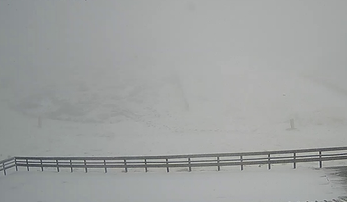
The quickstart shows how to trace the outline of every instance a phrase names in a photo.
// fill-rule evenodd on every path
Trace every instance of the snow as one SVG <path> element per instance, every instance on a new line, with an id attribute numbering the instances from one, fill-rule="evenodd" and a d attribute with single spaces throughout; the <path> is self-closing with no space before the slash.
<path id="1" fill-rule="evenodd" d="M 86 202 L 99 201 L 130 201 L 134 202 L 151 201 L 158 201 L 167 202 L 171 201 L 190 202 L 202 202 L 215 201 L 219 202 L 240 201 L 262 201 L 266 202 L 291 201 L 311 201 L 336 198 L 346 195 L 346 192 L 339 187 L 333 187 L 323 170 L 303 169 L 298 170 L 284 169 L 266 171 L 260 170 L 225 172 L 206 172 L 150 173 L 109 173 L 105 174 L 94 172 L 85 173 L 81 172 L 67 173 L 69 172 L 52 173 L 49 171 L 40 173 L 35 171 L 31 172 L 21 171 L 0 178 L 0 191 L 2 200 L 9 201 L 34 201 L 69 202 L 82 201 Z"/>
<path id="2" fill-rule="evenodd" d="M 161 105 L 165 106 L 171 104 L 163 102 L 156 108 L 152 108 L 159 112 L 153 113 L 149 112 L 147 116 L 137 115 L 141 110 L 149 106 L 145 104 L 138 104 L 139 112 L 136 108 L 130 109 L 134 117 L 128 118 L 121 115 L 118 122 L 112 122 L 107 119 L 103 121 L 85 122 L 73 120 L 74 116 L 65 114 L 70 119 L 62 120 L 51 119 L 42 114 L 42 127 L 38 128 L 38 116 L 8 107 L 15 99 L 11 98 L 11 91 L 1 90 L 0 108 L 1 112 L 0 130 L 2 135 L 2 140 L 0 144 L 0 157 L 4 158 L 17 155 L 38 155 L 91 156 L 148 155 L 225 152 L 254 151 L 274 150 L 342 146 L 347 142 L 344 134 L 347 129 L 346 113 L 347 107 L 345 103 L 346 97 L 336 92 L 329 91 L 322 87 L 305 79 L 296 83 L 308 89 L 297 92 L 299 97 L 306 96 L 305 91 L 315 92 L 315 101 L 303 99 L 301 105 L 295 104 L 295 108 L 300 108 L 299 113 L 292 113 L 287 107 L 270 108 L 276 106 L 271 103 L 263 105 L 253 112 L 246 110 L 242 112 L 242 106 L 231 102 L 229 110 L 222 116 L 215 113 L 203 112 L 171 110 L 166 115 L 165 111 L 160 111 Z M 208 101 L 202 102 L 195 100 L 190 106 L 202 104 L 212 109 L 219 104 Z M 296 130 L 290 130 L 290 118 L 294 119 Z M 105 97 L 96 105 L 102 105 L 106 102 L 113 102 Z M 90 113 L 94 114 L 102 114 L 103 110 L 96 108 Z M 258 95 L 248 94 L 249 100 L 257 99 Z M 135 96 L 143 100 L 147 95 L 140 94 Z M 92 116 L 88 114 L 84 116 L 78 116 L 77 119 L 82 120 L 87 116 Z M 269 98 L 269 101 L 276 103 L 276 99 Z M 108 90 L 110 95 L 115 94 L 112 90 Z M 114 105 L 122 105 L 115 101 Z M 288 92 L 285 97 L 291 97 Z M 52 109 L 59 108 L 55 105 Z M 251 102 L 249 106 L 255 106 Z M 266 88 L 271 89 L 271 85 Z M 154 115 L 158 114 L 159 118 Z"/>
<path id="3" fill-rule="evenodd" d="M 232 80 L 233 85 L 248 85 L 248 94 L 235 87 L 230 91 L 225 87 L 212 94 L 217 97 L 209 98 L 209 94 L 213 89 L 208 90 L 198 89 L 199 93 L 195 93 L 196 85 L 185 83 L 190 79 L 182 77 L 182 85 L 189 107 L 176 107 L 177 102 L 183 104 L 182 100 L 166 99 L 170 97 L 176 98 L 179 93 L 178 87 L 165 80 L 157 81 L 146 87 L 138 88 L 141 82 L 132 87 L 122 89 L 106 88 L 104 84 L 97 86 L 89 85 L 86 91 L 72 90 L 66 93 L 60 91 L 35 97 L 42 107 L 18 108 L 17 103 L 32 104 L 32 98 L 15 95 L 12 88 L 1 88 L 0 109 L 1 113 L 0 130 L 1 135 L 0 148 L 0 158 L 4 159 L 10 156 L 98 156 L 149 155 L 226 152 L 257 151 L 340 146 L 345 146 L 346 119 L 346 96 L 340 91 L 335 91 L 307 78 L 278 72 L 274 74 L 259 72 L 247 73 L 251 80 Z M 164 173 L 158 172 L 117 174 L 96 172 L 80 173 L 23 171 L 0 177 L 0 194 L 8 201 L 84 201 L 207 201 L 298 201 L 331 199 L 346 195 L 345 190 L 329 179 L 324 170 L 312 170 L 317 164 L 298 164 L 298 170 L 288 169 L 291 165 L 277 165 L 268 172 L 265 167 L 250 169 L 246 167 L 245 171 L 227 170 L 220 172 L 199 169 L 189 173 L 180 172 Z M 296 130 L 288 130 L 290 119 L 294 119 Z M 91 99 L 92 107 L 77 100 Z M 344 161 L 323 164 L 325 165 L 346 165 Z M 100 116 L 114 109 L 115 116 Z M 42 127 L 38 127 L 38 115 L 42 115 Z M 55 97 L 62 97 L 65 102 L 55 102 Z M 91 96 L 98 89 L 103 89 L 98 95 Z M 301 86 L 294 91 L 290 90 L 291 86 Z M 341 88 L 345 87 L 331 80 L 330 81 Z M 126 97 L 124 101 L 118 101 L 119 97 Z M 58 110 L 58 116 L 52 114 Z M 236 99 L 228 93 L 233 93 Z M 79 116 L 75 112 L 82 112 Z"/>

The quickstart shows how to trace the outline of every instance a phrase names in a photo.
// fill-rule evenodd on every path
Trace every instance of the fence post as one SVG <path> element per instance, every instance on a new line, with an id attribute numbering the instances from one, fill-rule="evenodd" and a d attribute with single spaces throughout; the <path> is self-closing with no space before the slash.
<path id="1" fill-rule="evenodd" d="M 16 156 L 15 158 L 15 167 L 16 171 L 18 171 L 17 160 Z"/>
<path id="2" fill-rule="evenodd" d="M 166 165 L 167 169 L 166 169 L 168 173 L 169 171 L 168 158 L 166 158 Z"/>
<path id="3" fill-rule="evenodd" d="M 293 168 L 296 169 L 296 152 L 294 152 L 293 155 L 294 163 L 293 164 Z"/>
<path id="4" fill-rule="evenodd" d="M 57 172 L 59 172 L 59 165 L 58 160 L 56 160 Z"/>
<path id="5" fill-rule="evenodd" d="M 320 159 L 319 163 L 319 167 L 322 168 L 322 159 L 321 161 L 322 155 L 322 151 L 319 151 L 319 159 Z"/>
<path id="6" fill-rule="evenodd" d="M 4 175 L 6 175 L 5 162 L 2 163 L 2 164 Z"/>
<path id="7" fill-rule="evenodd" d="M 42 159 L 40 159 L 41 169 L 42 172 L 43 170 L 43 164 Z"/>
<path id="8" fill-rule="evenodd" d="M 147 160 L 145 159 L 144 158 L 145 168 L 145 172 L 148 172 L 147 164 Z"/>
<path id="9" fill-rule="evenodd" d="M 271 167 L 270 156 L 270 152 L 268 155 L 268 168 L 270 171 Z"/>
<path id="10" fill-rule="evenodd" d="M 127 163 L 125 158 L 124 160 L 124 164 L 125 172 L 128 172 Z"/>
<path id="11" fill-rule="evenodd" d="M 190 173 L 192 169 L 191 166 L 191 158 L 189 156 L 188 160 L 189 170 Z"/>
<path id="12" fill-rule="evenodd" d="M 87 166 L 86 159 L 84 159 L 85 172 L 87 173 Z"/>
<path id="13" fill-rule="evenodd" d="M 291 130 L 295 129 L 294 124 L 294 119 L 290 119 L 290 124 L 291 128 L 289 129 L 293 129 Z"/>
<path id="14" fill-rule="evenodd" d="M 27 171 L 29 171 L 29 167 L 28 160 L 27 158 L 26 161 Z"/>
<path id="15" fill-rule="evenodd" d="M 104 160 L 104 164 L 105 168 L 104 169 L 106 174 L 107 172 L 106 160 Z"/>
<path id="16" fill-rule="evenodd" d="M 221 157 L 217 156 L 217 166 L 219 172 L 220 170 L 220 158 Z"/>
<path id="17" fill-rule="evenodd" d="M 70 172 L 73 172 L 72 160 L 70 158 Z"/>
<path id="18" fill-rule="evenodd" d="M 240 158 L 241 170 L 241 172 L 244 168 L 243 161 L 243 156 L 241 154 Z"/>

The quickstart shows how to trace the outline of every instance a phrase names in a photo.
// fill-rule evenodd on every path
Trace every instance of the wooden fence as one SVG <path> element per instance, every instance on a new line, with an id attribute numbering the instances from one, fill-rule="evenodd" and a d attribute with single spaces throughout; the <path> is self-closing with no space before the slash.
<path id="1" fill-rule="evenodd" d="M 200 154 L 182 155 L 148 156 L 103 157 L 16 157 L 2 161 L 0 170 L 6 175 L 6 170 L 15 167 L 17 172 L 19 167 L 25 167 L 28 171 L 32 168 L 41 168 L 42 172 L 46 168 L 54 168 L 58 172 L 63 168 L 68 168 L 72 172 L 77 168 L 82 168 L 86 172 L 92 168 L 102 168 L 106 174 L 108 169 L 117 168 L 123 169 L 127 173 L 129 169 L 138 168 L 144 169 L 145 172 L 152 168 L 164 168 L 168 173 L 171 168 L 186 168 L 190 171 L 195 167 L 216 167 L 219 172 L 221 167 L 230 166 L 239 166 L 242 171 L 246 165 L 267 165 L 269 170 L 273 164 L 292 164 L 294 169 L 297 167 L 297 163 L 312 162 L 317 162 L 320 169 L 323 168 L 323 161 L 343 160 L 347 159 L 347 147 L 335 147 L 333 148 L 321 148 L 311 149 L 289 150 L 275 151 L 255 152 L 233 153 Z"/>
<path id="2" fill-rule="evenodd" d="M 6 175 L 6 170 L 7 170 L 16 166 L 15 162 L 15 158 L 13 158 L 15 157 L 4 160 L 0 161 L 0 173 L 1 171 L 5 174 L 3 175 Z"/>

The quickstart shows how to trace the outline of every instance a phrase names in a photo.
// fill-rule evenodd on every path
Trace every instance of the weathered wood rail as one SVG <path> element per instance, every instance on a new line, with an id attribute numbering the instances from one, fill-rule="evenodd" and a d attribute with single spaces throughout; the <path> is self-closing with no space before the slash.
<path id="1" fill-rule="evenodd" d="M 253 152 L 231 153 L 200 154 L 180 155 L 148 156 L 135 156 L 113 157 L 15 157 L 0 162 L 0 169 L 6 176 L 6 170 L 14 167 L 17 172 L 19 167 L 25 167 L 28 171 L 32 168 L 41 168 L 42 172 L 46 168 L 55 168 L 58 173 L 61 168 L 68 168 L 72 172 L 77 168 L 82 168 L 86 172 L 90 169 L 95 168 L 99 168 L 103 169 L 105 173 L 110 169 L 115 168 L 121 168 L 127 173 L 129 169 L 138 168 L 144 169 L 145 172 L 152 168 L 165 168 L 168 173 L 171 168 L 187 168 L 189 172 L 196 167 L 216 167 L 219 172 L 221 167 L 230 166 L 239 166 L 242 171 L 246 165 L 267 165 L 269 170 L 273 164 L 292 164 L 294 169 L 296 168 L 298 163 L 313 162 L 317 162 L 319 168 L 323 168 L 323 161 L 343 160 L 347 159 L 347 147 L 335 147 L 331 148 L 323 148 L 309 149 L 289 150 L 275 151 Z"/>

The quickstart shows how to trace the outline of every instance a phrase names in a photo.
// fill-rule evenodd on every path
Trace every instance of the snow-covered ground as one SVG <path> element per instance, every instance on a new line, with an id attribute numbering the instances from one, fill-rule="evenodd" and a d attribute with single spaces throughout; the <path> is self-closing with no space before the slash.
<path id="1" fill-rule="evenodd" d="M 103 80 L 106 84 L 93 85 L 85 81 L 86 90 L 80 91 L 71 84 L 70 88 L 64 86 L 65 91 L 45 91 L 39 88 L 35 91 L 20 91 L 16 88 L 1 88 L 0 108 L 1 112 L 0 130 L 2 137 L 0 144 L 0 157 L 19 155 L 94 155 L 98 156 L 131 155 L 198 153 L 254 151 L 320 147 L 342 146 L 346 144 L 345 131 L 347 131 L 347 111 L 345 87 L 339 79 L 327 79 L 322 83 L 318 83 L 319 77 L 310 78 L 278 71 L 272 73 L 255 70 L 246 75 L 218 75 L 226 85 L 215 86 L 219 93 L 188 83 L 178 86 L 169 80 L 145 81 L 129 82 L 128 87 L 135 86 L 129 93 L 127 88 L 116 88 L 118 82 L 114 82 L 115 88 L 106 88 L 111 81 Z M 185 108 L 179 91 L 181 87 L 186 90 L 185 96 L 190 109 Z M 290 130 L 289 119 L 294 119 L 296 130 Z M 38 116 L 42 118 L 42 128 L 38 127 Z M 142 83 L 149 84 L 141 89 L 137 89 Z M 201 97 L 197 97 L 199 93 L 189 88 L 199 89 Z M 171 74 L 161 73 L 162 79 Z M 95 99 L 87 98 L 95 93 Z M 118 96 L 123 96 L 122 100 L 113 98 Z M 208 93 L 217 96 L 209 98 Z M 255 77 L 250 81 L 245 77 Z M 93 103 L 87 106 L 84 102 Z M 190 76 L 191 80 L 198 76 Z M 239 88 L 248 84 L 247 88 Z M 327 88 L 326 83 L 331 84 Z M 72 113 L 77 111 L 81 114 Z"/>
<path id="2" fill-rule="evenodd" d="M 2 139 L 0 143 L 0 155 L 2 159 L 10 156 L 23 155 L 46 156 L 99 156 L 144 155 L 252 151 L 339 146 L 345 146 L 346 140 L 344 133 L 347 129 L 345 95 L 306 77 L 293 77 L 287 80 L 279 75 L 269 77 L 280 84 L 276 86 L 269 85 L 260 93 L 261 87 L 253 85 L 253 91 L 244 98 L 252 109 L 243 108 L 244 102 L 237 103 L 230 97 L 230 108 L 225 114 L 213 111 L 214 106 L 218 109 L 219 100 L 209 99 L 203 100 L 192 98 L 189 102 L 189 108 L 197 107 L 193 110 L 164 108 L 174 103 L 155 100 L 137 104 L 135 108 L 128 107 L 127 112 L 116 113 L 117 121 L 112 122 L 112 116 L 100 119 L 96 116 L 88 121 L 86 119 L 106 112 L 97 107 L 83 114 L 75 115 L 63 110 L 58 119 L 47 112 L 61 109 L 61 102 L 54 105 L 45 105 L 39 102 L 52 100 L 52 95 L 34 97 L 39 104 L 25 108 L 25 104 L 32 104 L 33 100 L 26 97 L 18 98 L 10 88 L 2 88 L 0 104 L 1 118 L 0 127 Z M 169 173 L 154 172 L 146 173 L 110 173 L 92 172 L 86 173 L 25 172 L 13 173 L 0 179 L 0 194 L 8 201 L 83 201 L 247 201 L 298 201 L 331 199 L 347 195 L 343 187 L 331 181 L 324 170 L 312 170 L 317 164 L 300 164 L 295 171 L 288 166 L 278 165 L 269 171 L 264 168 L 247 168 L 243 171 L 235 170 L 226 170 L 219 172 L 201 170 L 190 173 L 181 172 Z M 168 95 L 159 93 L 154 97 L 146 91 L 152 88 L 144 88 L 142 93 L 133 95 L 137 99 L 164 99 Z M 109 101 L 122 106 L 122 103 L 109 99 L 107 95 L 117 94 L 110 88 L 103 97 L 96 100 L 94 106 L 102 106 Z M 76 96 L 64 100 L 74 109 L 82 106 L 72 101 Z M 295 121 L 296 130 L 289 130 L 289 121 L 292 117 Z M 277 90 L 294 85 L 301 87 L 296 90 Z M 38 116 L 42 117 L 42 126 L 38 128 Z M 264 79 L 260 83 L 268 79 L 269 73 L 257 79 Z M 158 92 L 167 82 L 163 81 L 158 87 Z M 144 113 L 148 106 L 153 110 L 148 114 Z M 267 96 L 263 101 L 256 99 L 260 96 Z M 222 94 L 229 94 L 225 88 Z M 56 93 L 53 97 L 58 97 L 62 94 Z M 178 89 L 171 86 L 174 93 Z M 293 107 L 285 107 L 294 102 Z M 106 105 L 107 110 L 114 105 Z M 337 164 L 346 164 L 342 161 Z M 206 106 L 211 109 L 204 110 Z M 20 109 L 18 103 L 22 104 Z"/>
<path id="3" fill-rule="evenodd" d="M 48 171 L 42 173 L 33 171 L 31 172 L 22 171 L 0 178 L 0 191 L 2 200 L 9 201 L 73 202 L 78 201 L 88 202 L 101 201 L 107 202 L 116 201 L 122 201 L 141 202 L 145 201 L 178 202 L 189 202 L 214 201 L 219 202 L 242 201 L 284 202 L 293 201 L 318 201 L 336 199 L 347 194 L 346 191 L 331 183 L 323 170 L 302 169 L 298 170 L 286 169 L 275 170 L 268 171 L 258 170 L 248 171 L 224 172 L 160 173 L 123 173 L 113 174 L 109 173 L 105 174 L 92 172 L 87 173 L 79 172 L 70 173 L 66 172 L 54 173 Z"/>

